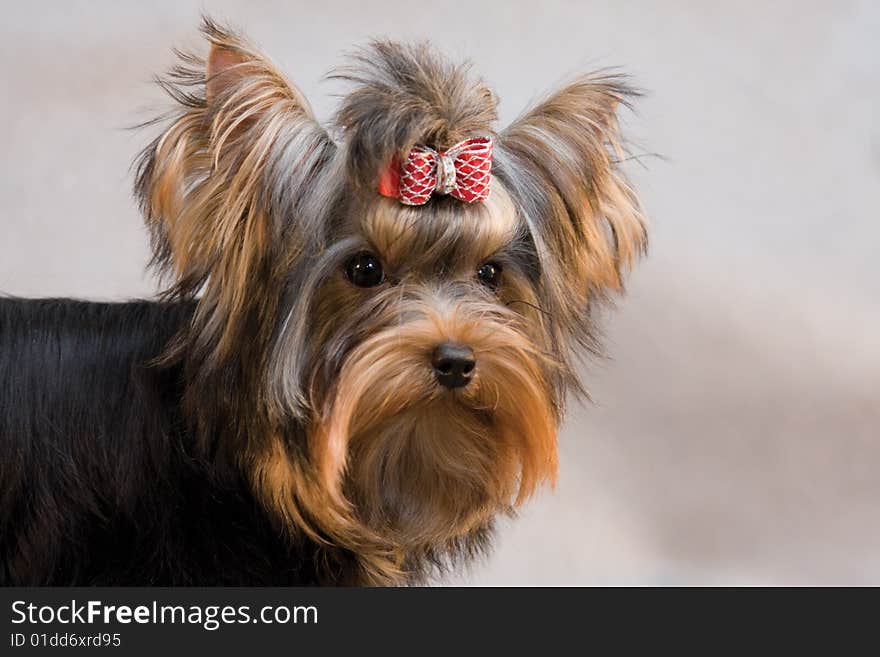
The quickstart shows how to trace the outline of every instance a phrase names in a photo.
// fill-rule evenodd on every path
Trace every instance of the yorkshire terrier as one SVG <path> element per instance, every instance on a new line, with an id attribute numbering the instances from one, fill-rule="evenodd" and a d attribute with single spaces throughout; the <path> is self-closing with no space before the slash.
<path id="1" fill-rule="evenodd" d="M 186 54 L 160 83 L 175 102 L 174 113 L 156 120 L 163 130 L 137 159 L 135 191 L 151 235 L 153 263 L 168 284 L 158 300 L 121 303 L 3 298 L 0 309 L 0 582 L 9 585 L 258 585 L 291 584 L 381 585 L 418 583 L 489 548 L 494 517 L 512 513 L 544 483 L 554 483 L 557 466 L 556 436 L 567 393 L 583 391 L 574 370 L 580 354 L 597 351 L 596 312 L 623 289 L 623 276 L 647 244 L 641 204 L 620 168 L 624 153 L 616 112 L 636 94 L 622 77 L 608 73 L 585 76 L 556 91 L 500 132 L 495 131 L 497 96 L 464 65 L 452 65 L 427 46 L 375 41 L 334 75 L 350 86 L 329 129 L 317 123 L 303 94 L 243 37 L 206 19 L 202 29 L 211 45 L 206 60 Z"/>

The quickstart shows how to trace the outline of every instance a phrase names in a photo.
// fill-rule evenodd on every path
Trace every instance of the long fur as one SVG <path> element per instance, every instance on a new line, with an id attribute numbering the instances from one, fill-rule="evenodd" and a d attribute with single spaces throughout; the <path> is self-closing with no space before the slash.
<path id="1" fill-rule="evenodd" d="M 303 94 L 241 36 L 206 19 L 203 29 L 211 48 L 206 58 L 180 54 L 180 64 L 159 81 L 175 103 L 170 115 L 157 120 L 161 133 L 138 158 L 135 191 L 151 235 L 154 265 L 168 284 L 159 301 L 118 305 L 13 301 L 0 302 L 0 401 L 16 407 L 0 423 L 1 448 L 14 455 L 0 470 L 3 580 L 14 583 L 407 583 L 487 548 L 495 516 L 511 512 L 557 474 L 556 434 L 568 392 L 581 390 L 572 363 L 584 349 L 599 350 L 594 311 L 622 290 L 625 272 L 646 246 L 645 223 L 636 197 L 618 166 L 622 144 L 615 112 L 635 94 L 621 77 L 584 77 L 550 96 L 504 130 L 495 130 L 496 97 L 466 66 L 450 64 L 428 45 L 374 41 L 337 74 L 351 86 L 330 129 L 318 125 Z M 375 193 L 380 172 L 417 143 L 441 149 L 472 136 L 492 136 L 496 142 L 493 186 L 488 201 L 470 206 L 441 196 L 416 209 Z M 478 359 L 473 382 L 459 391 L 439 388 L 429 358 L 436 345 L 449 341 L 470 345 Z M 366 250 L 381 261 L 386 279 L 373 289 L 357 288 L 344 275 L 347 260 Z M 496 288 L 480 284 L 474 272 L 491 260 L 503 273 Z"/>
<path id="2" fill-rule="evenodd" d="M 281 541 L 241 475 L 218 469 L 213 461 L 198 457 L 192 434 L 186 431 L 180 403 L 183 384 L 180 368 L 158 369 L 150 365 L 193 315 L 193 304 L 152 302 L 105 304 L 65 300 L 0 299 L 0 470 L 0 585 L 179 585 L 312 584 L 337 582 L 344 563 L 332 574 L 319 546 Z"/>

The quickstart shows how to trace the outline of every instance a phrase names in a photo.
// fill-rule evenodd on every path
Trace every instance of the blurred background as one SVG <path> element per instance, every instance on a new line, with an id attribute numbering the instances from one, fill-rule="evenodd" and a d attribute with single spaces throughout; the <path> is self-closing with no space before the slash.
<path id="1" fill-rule="evenodd" d="M 331 116 L 339 89 L 321 79 L 346 51 L 372 37 L 430 38 L 454 58 L 469 57 L 501 98 L 502 124 L 513 119 L 528 103 L 577 72 L 601 67 L 619 66 L 649 93 L 623 121 L 638 153 L 660 153 L 629 163 L 651 220 L 651 253 L 632 276 L 629 293 L 606 322 L 608 359 L 591 362 L 584 373 L 594 403 L 573 404 L 562 434 L 560 483 L 531 502 L 516 521 L 504 522 L 493 555 L 441 583 L 486 585 L 695 584 L 880 584 L 880 152 L 880 4 L 872 0 L 699 2 L 695 0 L 588 2 L 539 0 L 492 2 L 347 1 L 297 2 L 220 1 L 60 2 L 4 2 L 0 38 L 0 293 L 27 296 L 67 295 L 119 300 L 154 293 L 157 284 L 145 268 L 147 239 L 131 196 L 129 164 L 148 136 L 125 129 L 166 105 L 149 78 L 172 63 L 171 46 L 204 48 L 196 32 L 201 10 L 238 26 L 275 59 L 307 94 L 321 119 Z"/>

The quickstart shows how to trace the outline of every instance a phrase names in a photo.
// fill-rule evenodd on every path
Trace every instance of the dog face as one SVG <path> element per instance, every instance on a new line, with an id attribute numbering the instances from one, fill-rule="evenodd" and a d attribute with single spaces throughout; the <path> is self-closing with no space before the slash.
<path id="1" fill-rule="evenodd" d="M 571 364 L 583 348 L 596 350 L 593 310 L 622 287 L 622 273 L 646 243 L 639 203 L 616 166 L 620 150 L 615 110 L 631 91 L 616 77 L 584 78 L 559 91 L 500 133 L 494 130 L 495 96 L 464 67 L 448 64 L 428 47 L 379 42 L 355 57 L 354 65 L 338 74 L 352 84 L 330 132 L 316 123 L 302 94 L 239 37 L 206 22 L 211 51 L 206 63 L 189 56 L 164 84 L 181 108 L 169 126 L 140 156 L 137 191 L 153 237 L 156 264 L 173 278 L 169 296 L 197 299 L 194 321 L 168 355 L 184 363 L 187 380 L 186 405 L 205 449 L 228 453 L 247 473 L 259 498 L 284 526 L 354 551 L 374 581 L 392 581 L 482 535 L 497 513 L 511 510 L 556 473 L 556 432 L 567 391 L 580 389 Z M 378 193 L 380 177 L 419 144 L 441 151 L 473 137 L 492 139 L 494 151 L 488 199 L 470 203 L 441 194 L 416 207 Z"/>
<path id="2" fill-rule="evenodd" d="M 446 540 L 485 524 L 495 512 L 525 498 L 539 482 L 556 474 L 555 430 L 557 416 L 556 363 L 541 321 L 523 231 L 511 202 L 500 185 L 485 203 L 463 210 L 455 200 L 437 204 L 428 212 L 386 198 L 351 209 L 346 227 L 319 259 L 305 284 L 315 286 L 311 298 L 293 306 L 293 313 L 308 323 L 304 345 L 311 345 L 306 386 L 315 415 L 312 443 L 330 490 L 337 488 L 337 478 L 368 524 L 412 549 Z M 293 371 L 284 364 L 293 350 L 282 333 L 278 361 L 282 372 Z"/>

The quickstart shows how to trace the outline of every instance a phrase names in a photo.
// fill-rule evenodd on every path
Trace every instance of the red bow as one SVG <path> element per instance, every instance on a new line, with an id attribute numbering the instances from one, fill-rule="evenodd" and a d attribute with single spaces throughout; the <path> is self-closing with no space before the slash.
<path id="1" fill-rule="evenodd" d="M 425 146 L 415 146 L 402 165 L 397 157 L 380 177 L 378 188 L 380 194 L 398 199 L 406 205 L 424 205 L 433 193 L 448 194 L 459 200 L 470 203 L 484 200 L 489 197 L 491 174 L 493 141 L 489 136 L 464 140 L 442 153 Z"/>

